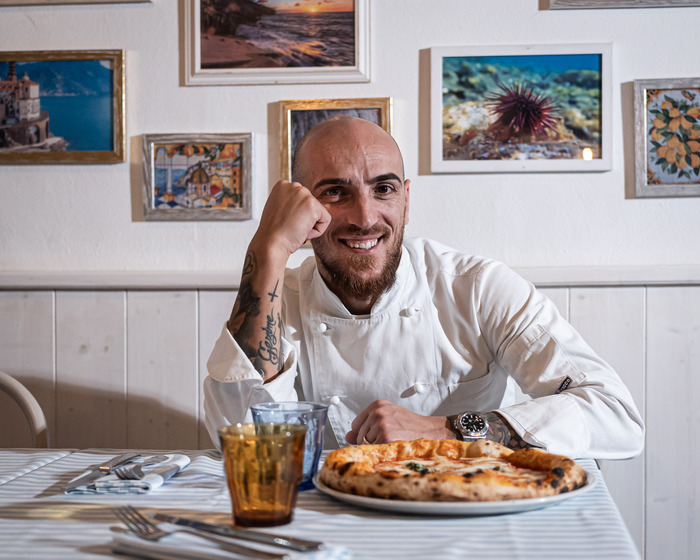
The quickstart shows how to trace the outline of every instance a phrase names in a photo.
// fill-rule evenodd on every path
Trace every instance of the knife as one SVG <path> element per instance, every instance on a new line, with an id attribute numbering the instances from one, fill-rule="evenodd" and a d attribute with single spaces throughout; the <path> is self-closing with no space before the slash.
<path id="1" fill-rule="evenodd" d="M 303 552 L 313 551 L 317 551 L 325 549 L 325 544 L 321 542 L 307 540 L 291 537 L 253 531 L 221 525 L 212 524 L 190 519 L 159 513 L 152 513 L 151 516 L 157 520 L 179 525 L 222 536 L 257 542 Z"/>
<path id="2" fill-rule="evenodd" d="M 88 472 L 70 482 L 66 488 L 66 492 L 70 492 L 95 480 L 107 474 L 111 473 L 112 469 L 116 467 L 130 462 L 141 456 L 139 453 L 131 452 L 127 452 L 111 459 L 99 465 L 94 467 Z"/>

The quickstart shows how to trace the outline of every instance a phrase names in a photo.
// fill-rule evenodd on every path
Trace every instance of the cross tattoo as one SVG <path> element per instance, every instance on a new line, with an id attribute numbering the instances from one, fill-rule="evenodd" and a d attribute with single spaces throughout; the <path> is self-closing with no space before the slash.
<path id="1" fill-rule="evenodd" d="M 277 291 L 279 280 L 278 280 L 272 293 L 268 293 L 269 297 L 270 295 L 271 297 L 270 301 L 273 302 L 276 297 L 279 297 L 277 293 Z"/>

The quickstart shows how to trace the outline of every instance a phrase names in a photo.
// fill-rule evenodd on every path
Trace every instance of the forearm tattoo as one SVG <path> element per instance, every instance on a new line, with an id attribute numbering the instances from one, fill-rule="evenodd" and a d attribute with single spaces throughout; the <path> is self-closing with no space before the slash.
<path id="1" fill-rule="evenodd" d="M 499 415 L 493 412 L 481 413 L 487 419 L 489 426 L 487 438 L 515 450 L 530 447 L 512 428 L 509 424 L 502 419 Z"/>
<path id="2" fill-rule="evenodd" d="M 280 318 L 278 313 L 277 324 L 275 324 L 275 319 L 271 314 L 266 317 L 267 322 L 266 326 L 262 329 L 265 333 L 265 338 L 260 342 L 257 353 L 257 357 L 263 361 L 267 361 L 275 365 L 279 365 L 279 343 L 276 331 L 280 322 Z"/>
<path id="3" fill-rule="evenodd" d="M 263 376 L 278 373 L 281 366 L 281 347 L 282 325 L 280 312 L 275 309 L 280 303 L 274 300 L 279 297 L 277 292 L 279 282 L 277 282 L 273 291 L 268 293 L 269 301 L 269 313 L 266 314 L 264 323 L 261 324 L 261 317 L 263 300 L 258 294 L 253 286 L 258 271 L 257 262 L 253 251 L 247 253 L 242 276 L 239 292 L 230 317 L 227 323 L 227 328 L 255 368 Z"/>

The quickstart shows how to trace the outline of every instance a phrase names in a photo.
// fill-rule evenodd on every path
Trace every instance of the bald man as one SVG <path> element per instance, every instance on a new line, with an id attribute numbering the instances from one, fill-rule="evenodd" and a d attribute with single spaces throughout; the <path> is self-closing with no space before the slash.
<path id="1" fill-rule="evenodd" d="M 469 440 L 488 438 L 513 448 L 532 446 L 573 457 L 622 458 L 638 455 L 643 447 L 644 427 L 630 394 L 613 369 L 595 354 L 546 297 L 504 265 L 493 260 L 460 253 L 427 239 L 403 239 L 409 213 L 410 181 L 405 178 L 403 160 L 396 141 L 380 127 L 363 119 L 343 117 L 317 124 L 297 145 L 293 163 L 293 182 L 281 180 L 273 187 L 246 255 L 237 300 L 208 363 L 209 375 L 204 383 L 207 426 L 215 442 L 218 426 L 246 420 L 250 404 L 267 401 L 308 400 L 329 404 L 329 430 L 325 431 L 327 448 L 367 442 L 377 443 L 420 438 Z M 315 254 L 296 269 L 287 269 L 288 258 L 309 239 Z"/>

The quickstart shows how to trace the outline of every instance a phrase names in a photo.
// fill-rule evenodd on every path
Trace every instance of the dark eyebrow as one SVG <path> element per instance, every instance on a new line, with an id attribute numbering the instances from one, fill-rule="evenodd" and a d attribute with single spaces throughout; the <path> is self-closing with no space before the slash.
<path id="1" fill-rule="evenodd" d="M 327 185 L 350 185 L 351 181 L 346 178 L 341 178 L 330 178 L 322 179 L 316 183 L 313 187 L 314 190 L 323 187 Z"/>
<path id="2" fill-rule="evenodd" d="M 351 181 L 346 178 L 337 177 L 335 178 L 330 178 L 322 179 L 316 183 L 313 187 L 314 190 L 329 185 L 350 185 Z M 373 178 L 368 183 L 375 184 L 388 181 L 394 181 L 401 183 L 402 181 L 395 173 L 386 173 Z"/>
<path id="3" fill-rule="evenodd" d="M 402 184 L 402 180 L 394 173 L 388 173 L 386 174 L 380 175 L 371 180 L 370 183 L 374 184 L 382 182 L 391 181 L 395 181 Z"/>

